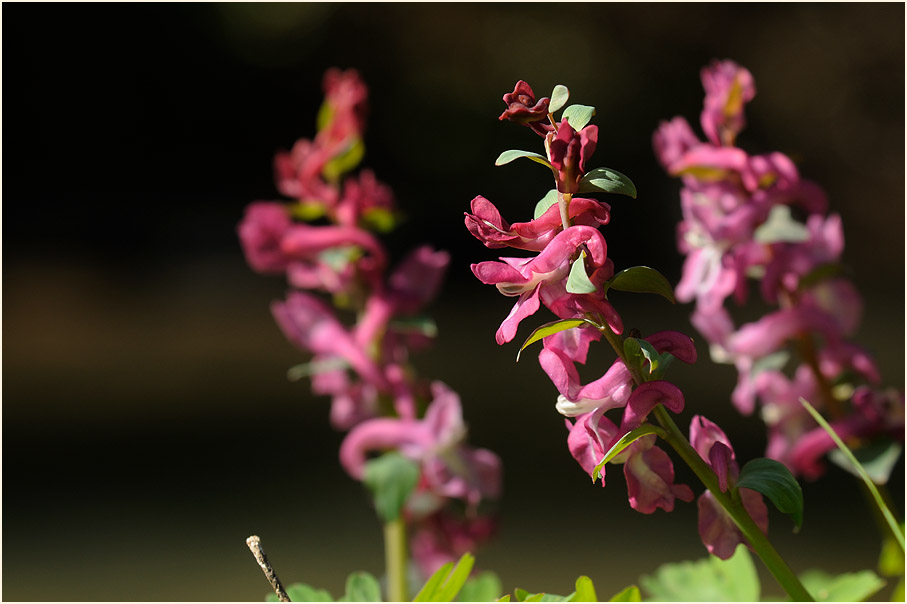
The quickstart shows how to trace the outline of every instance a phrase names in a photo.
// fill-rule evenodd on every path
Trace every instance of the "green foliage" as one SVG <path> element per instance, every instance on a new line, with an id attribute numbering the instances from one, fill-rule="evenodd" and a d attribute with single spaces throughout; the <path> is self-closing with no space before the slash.
<path id="1" fill-rule="evenodd" d="M 354 169 L 361 161 L 365 153 L 365 147 L 363 141 L 357 138 L 351 142 L 345 150 L 332 158 L 326 163 L 322 171 L 324 178 L 330 182 L 335 182 L 339 180 L 342 175 Z"/>
<path id="2" fill-rule="evenodd" d="M 584 260 L 586 256 L 586 252 L 581 252 L 581 255 L 573 263 L 566 284 L 566 291 L 575 294 L 588 294 L 596 292 L 598 288 L 592 283 L 587 274 Z"/>
<path id="3" fill-rule="evenodd" d="M 501 153 L 495 162 L 496 166 L 504 165 L 513 161 L 516 159 L 524 157 L 551 168 L 551 165 L 545 157 L 537 153 L 519 150 L 509 150 Z"/>
<path id="4" fill-rule="evenodd" d="M 575 131 L 579 131 L 589 123 L 596 112 L 594 107 L 582 105 L 572 105 L 563 110 L 561 119 L 567 119 L 568 123 Z"/>
<path id="5" fill-rule="evenodd" d="M 756 491 L 768 497 L 780 511 L 791 516 L 795 524 L 795 531 L 799 531 L 803 521 L 803 496 L 801 487 L 785 465 L 775 460 L 764 458 L 758 458 L 750 461 L 742 468 L 736 487 L 746 488 Z"/>
<path id="6" fill-rule="evenodd" d="M 552 189 L 535 205 L 534 215 L 533 219 L 537 219 L 543 215 L 550 207 L 558 202 L 558 193 L 556 189 Z"/>
<path id="7" fill-rule="evenodd" d="M 597 324 L 591 320 L 582 318 L 583 319 L 566 319 L 553 321 L 545 324 L 535 329 L 526 340 L 521 347 L 517 355 L 517 362 L 519 361 L 520 353 L 527 347 L 533 343 L 546 337 L 562 331 L 580 326 L 584 324 L 589 324 L 598 328 Z"/>
<path id="8" fill-rule="evenodd" d="M 381 602 L 382 600 L 380 584 L 376 578 L 367 572 L 361 571 L 349 574 L 345 586 L 345 595 L 338 601 L 361 602 Z"/>
<path id="9" fill-rule="evenodd" d="M 801 396 L 800 402 L 817 422 L 831 437 L 837 446 L 858 472 L 865 485 L 872 495 L 876 504 L 886 521 L 897 541 L 902 555 L 904 555 L 905 547 L 904 532 L 887 505 L 869 475 L 854 455 L 831 427 L 814 407 Z"/>
<path id="10" fill-rule="evenodd" d="M 869 570 L 852 573 L 846 573 L 835 576 L 820 570 L 811 570 L 805 572 L 799 577 L 804 586 L 815 599 L 820 602 L 864 601 L 877 592 L 885 585 L 885 581 Z"/>
<path id="11" fill-rule="evenodd" d="M 649 424 L 644 424 L 632 430 L 619 439 L 606 453 L 602 460 L 595 466 L 592 475 L 593 482 L 597 481 L 600 475 L 602 468 L 625 449 L 638 439 L 650 434 L 655 434 L 664 437 L 664 431 L 659 427 Z"/>
<path id="12" fill-rule="evenodd" d="M 809 232 L 805 225 L 791 218 L 790 207 L 782 205 L 776 205 L 771 208 L 768 219 L 754 231 L 753 237 L 756 242 L 766 244 L 784 242 L 803 242 L 809 240 Z"/>
<path id="13" fill-rule="evenodd" d="M 865 471 L 874 484 L 881 485 L 886 484 L 901 455 L 902 447 L 899 443 L 890 440 L 874 442 L 853 452 L 854 456 Z M 837 449 L 829 452 L 829 459 L 839 466 L 856 476 L 860 478 L 860 473 L 850 462 L 842 451 Z"/>
<path id="14" fill-rule="evenodd" d="M 801 290 L 809 288 L 825 280 L 840 276 L 845 273 L 845 269 L 841 264 L 835 263 L 821 264 L 799 279 L 798 288 Z"/>
<path id="15" fill-rule="evenodd" d="M 575 591 L 573 595 L 568 601 L 573 602 L 597 602 L 598 600 L 592 580 L 585 575 L 578 577 L 575 583 Z"/>
<path id="16" fill-rule="evenodd" d="M 549 104 L 549 113 L 554 113 L 561 109 L 566 103 L 569 97 L 569 91 L 567 87 L 559 84 L 555 86 L 551 94 Z"/>
<path id="17" fill-rule="evenodd" d="M 365 228 L 373 230 L 383 234 L 389 233 L 396 225 L 396 219 L 393 213 L 385 208 L 375 207 L 364 210 L 362 217 L 362 221 Z"/>
<path id="18" fill-rule="evenodd" d="M 384 523 L 392 522 L 399 517 L 404 503 L 416 485 L 420 472 L 418 465 L 398 452 L 393 451 L 366 462 L 364 472 L 364 482 L 368 489 L 372 492 L 377 513 Z"/>
<path id="19" fill-rule="evenodd" d="M 629 368 L 638 372 L 645 381 L 651 381 L 661 379 L 667 369 L 673 361 L 675 357 L 668 352 L 660 353 L 645 339 L 627 337 L 623 342 L 624 356 Z M 648 361 L 648 370 L 644 372 L 644 360 Z"/>
<path id="20" fill-rule="evenodd" d="M 905 560 L 904 553 L 900 548 L 897 541 L 894 537 L 889 535 L 884 540 L 878 564 L 878 571 L 882 576 L 899 578 L 898 579 L 889 597 L 889 601 L 895 602 L 904 600 L 905 594 L 905 581 L 904 577 L 905 569 Z M 904 524 L 902 521 L 899 526 L 902 536 L 904 533 Z"/>
<path id="21" fill-rule="evenodd" d="M 658 270 L 644 266 L 636 266 L 621 271 L 616 274 L 604 284 L 605 290 L 612 289 L 623 291 L 639 293 L 651 293 L 660 295 L 672 303 L 676 303 L 672 286 L 668 280 Z"/>
<path id="22" fill-rule="evenodd" d="M 298 203 L 290 204 L 290 213 L 292 217 L 305 221 L 313 221 L 325 216 L 325 205 L 317 201 L 306 200 Z"/>
<path id="23" fill-rule="evenodd" d="M 415 602 L 450 602 L 454 600 L 465 583 L 474 565 L 475 559 L 471 554 L 465 552 L 454 567 L 453 563 L 447 563 L 437 570 L 428 580 L 413 600 Z"/>
<path id="24" fill-rule="evenodd" d="M 501 582 L 497 575 L 491 571 L 484 571 L 466 582 L 461 590 L 457 599 L 461 602 L 492 602 L 498 600 L 502 592 L 502 587 Z"/>
<path id="25" fill-rule="evenodd" d="M 760 586 L 756 569 L 748 549 L 741 544 L 729 560 L 722 560 L 713 556 L 693 562 L 689 561 L 666 564 L 659 567 L 652 576 L 642 576 L 640 582 L 653 601 L 758 601 L 760 597 Z"/>
<path id="26" fill-rule="evenodd" d="M 641 594 L 639 588 L 635 585 L 630 585 L 613 596 L 609 601 L 612 602 L 641 602 Z"/>
<path id="27" fill-rule="evenodd" d="M 333 602 L 334 600 L 328 591 L 314 588 L 304 583 L 295 583 L 286 587 L 285 591 L 292 602 Z M 278 598 L 276 594 L 272 592 L 267 596 L 265 601 L 270 602 L 279 602 Z"/>
<path id="28" fill-rule="evenodd" d="M 579 193 L 602 192 L 612 193 L 626 195 L 635 199 L 637 195 L 637 191 L 635 186 L 631 180 L 625 175 L 615 170 L 607 168 L 596 168 L 584 175 L 580 181 L 578 191 Z"/>
<path id="29" fill-rule="evenodd" d="M 348 368 L 349 366 L 348 362 L 338 357 L 325 360 L 299 364 L 294 366 L 287 370 L 287 376 L 290 381 L 297 381 L 303 378 L 325 372 Z"/>

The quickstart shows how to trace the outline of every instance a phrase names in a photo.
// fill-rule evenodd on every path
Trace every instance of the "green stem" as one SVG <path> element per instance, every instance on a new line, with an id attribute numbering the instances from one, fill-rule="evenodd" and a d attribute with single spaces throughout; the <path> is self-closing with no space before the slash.
<path id="1" fill-rule="evenodd" d="M 388 591 L 388 601 L 395 602 L 407 602 L 409 598 L 407 591 L 407 562 L 408 558 L 405 523 L 402 516 L 384 525 L 385 560 Z"/>
<path id="2" fill-rule="evenodd" d="M 754 550 L 782 587 L 794 601 L 815 601 L 748 513 L 739 499 L 732 496 L 732 491 L 722 492 L 717 477 L 712 469 L 692 446 L 680 430 L 667 410 L 660 404 L 654 408 L 654 413 L 659 423 L 665 431 L 663 438 L 692 470 L 730 516 Z M 617 354 L 630 370 L 637 385 L 642 383 L 642 379 L 626 361 L 620 336 L 616 334 L 602 321 L 602 332 Z"/>
<path id="3" fill-rule="evenodd" d="M 731 491 L 722 492 L 716 475 L 709 465 L 705 462 L 681 432 L 666 409 L 659 404 L 654 411 L 656 418 L 667 433 L 665 440 L 692 470 L 734 521 L 750 545 L 782 587 L 794 601 L 815 601 L 802 584 L 746 510 L 740 501 L 731 496 Z"/>

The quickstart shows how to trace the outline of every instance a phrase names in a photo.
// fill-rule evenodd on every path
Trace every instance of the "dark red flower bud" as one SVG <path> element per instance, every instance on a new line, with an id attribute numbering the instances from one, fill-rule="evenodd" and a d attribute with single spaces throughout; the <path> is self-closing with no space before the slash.
<path id="1" fill-rule="evenodd" d="M 542 136 L 553 130 L 553 126 L 547 123 L 548 116 L 549 98 L 545 97 L 536 101 L 532 88 L 525 81 L 519 80 L 516 85 L 513 92 L 505 94 L 503 99 L 508 108 L 500 115 L 499 120 L 509 120 L 515 123 L 526 125 Z"/>

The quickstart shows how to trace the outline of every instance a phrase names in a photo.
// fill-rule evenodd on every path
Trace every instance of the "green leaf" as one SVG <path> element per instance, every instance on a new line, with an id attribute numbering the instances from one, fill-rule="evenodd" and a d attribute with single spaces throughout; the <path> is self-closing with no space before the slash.
<path id="1" fill-rule="evenodd" d="M 864 601 L 877 592 L 885 585 L 885 581 L 869 570 L 852 573 L 846 573 L 835 576 L 820 570 L 811 570 L 805 572 L 799 577 L 805 588 L 819 602 L 855 602 Z"/>
<path id="2" fill-rule="evenodd" d="M 549 105 L 549 113 L 554 113 L 561 109 L 566 103 L 569 97 L 569 91 L 567 87 L 563 85 L 556 85 L 551 93 Z"/>
<path id="3" fill-rule="evenodd" d="M 385 208 L 375 207 L 364 210 L 361 219 L 365 227 L 369 228 L 381 233 L 388 233 L 393 230 L 396 224 L 394 213 Z"/>
<path id="4" fill-rule="evenodd" d="M 666 435 L 663 429 L 651 424 L 643 424 L 624 435 L 608 450 L 603 458 L 595 467 L 593 471 L 592 478 L 594 483 L 599 478 L 602 468 L 629 446 L 638 439 L 650 434 L 655 434 L 664 439 Z"/>
<path id="5" fill-rule="evenodd" d="M 322 130 L 329 125 L 329 123 L 333 120 L 334 112 L 332 107 L 328 102 L 323 102 L 318 111 L 316 118 L 316 128 L 318 131 Z"/>
<path id="6" fill-rule="evenodd" d="M 596 168 L 584 175 L 580 181 L 578 191 L 579 193 L 602 192 L 612 193 L 626 195 L 635 199 L 637 195 L 637 191 L 635 186 L 631 180 L 625 175 L 615 170 L 607 168 Z"/>
<path id="7" fill-rule="evenodd" d="M 567 601 L 572 602 L 598 602 L 597 596 L 594 587 L 592 580 L 585 575 L 578 577 L 575 583 L 575 592 L 569 597 Z"/>
<path id="8" fill-rule="evenodd" d="M 304 583 L 295 583 L 287 586 L 285 590 L 291 601 L 296 602 L 333 602 L 333 599 L 328 591 L 314 588 Z M 275 593 L 271 593 L 267 596 L 266 601 L 271 602 L 279 602 L 278 598 Z"/>
<path id="9" fill-rule="evenodd" d="M 904 533 L 900 528 L 894 516 L 882 497 L 869 475 L 849 449 L 816 409 L 802 397 L 799 397 L 800 402 L 818 423 L 831 437 L 838 447 L 845 455 L 851 463 L 859 472 L 861 478 L 872 495 L 879 509 L 889 526 L 893 535 L 897 538 L 902 555 L 904 555 L 905 548 Z"/>
<path id="10" fill-rule="evenodd" d="M 799 484 L 785 465 L 775 460 L 764 458 L 758 458 L 750 461 L 742 468 L 736 487 L 741 488 L 747 488 L 758 492 L 768 497 L 780 511 L 791 516 L 795 524 L 795 531 L 799 531 L 803 521 L 803 497 L 802 490 Z"/>
<path id="11" fill-rule="evenodd" d="M 363 141 L 358 138 L 352 141 L 344 151 L 330 159 L 325 165 L 322 171 L 324 178 L 330 182 L 336 182 L 344 174 L 355 168 L 360 162 L 364 156 L 365 152 L 365 147 Z"/>
<path id="12" fill-rule="evenodd" d="M 582 105 L 572 105 L 563 110 L 561 119 L 567 119 L 569 124 L 575 131 L 579 131 L 589 123 L 596 112 L 594 107 Z"/>
<path id="13" fill-rule="evenodd" d="M 872 443 L 855 451 L 854 455 L 875 485 L 883 485 L 887 483 L 893 470 L 901 455 L 902 447 L 899 443 L 892 441 L 882 441 Z M 829 459 L 837 465 L 856 476 L 860 477 L 859 471 L 855 468 L 840 450 L 836 449 L 829 453 Z"/>
<path id="14" fill-rule="evenodd" d="M 502 586 L 499 578 L 493 571 L 484 571 L 466 582 L 460 592 L 458 598 L 459 602 L 485 602 L 500 601 L 499 597 L 502 591 Z"/>
<path id="15" fill-rule="evenodd" d="M 587 274 L 584 260 L 586 256 L 584 250 L 577 259 L 572 264 L 566 285 L 566 291 L 575 294 L 587 294 L 596 292 L 598 288 L 592 283 Z"/>
<path id="16" fill-rule="evenodd" d="M 813 286 L 821 282 L 844 274 L 845 272 L 843 265 L 836 263 L 821 264 L 799 279 L 798 285 L 798 289 L 803 290 Z"/>
<path id="17" fill-rule="evenodd" d="M 297 381 L 303 378 L 325 372 L 348 368 L 349 365 L 347 361 L 338 357 L 318 361 L 314 361 L 296 365 L 287 370 L 287 376 L 290 381 Z"/>
<path id="18" fill-rule="evenodd" d="M 321 202 L 309 200 L 305 200 L 295 204 L 291 204 L 289 208 L 290 214 L 295 218 L 306 221 L 313 221 L 325 215 L 325 205 Z"/>
<path id="19" fill-rule="evenodd" d="M 790 207 L 782 205 L 775 205 L 771 209 L 767 220 L 754 230 L 753 237 L 756 242 L 766 244 L 785 242 L 797 243 L 807 241 L 809 237 L 809 232 L 805 225 L 791 218 Z"/>
<path id="20" fill-rule="evenodd" d="M 649 293 L 661 295 L 672 303 L 676 303 L 672 287 L 669 281 L 658 270 L 645 266 L 637 266 L 623 270 L 616 274 L 604 284 L 605 290 L 612 289 L 637 293 Z"/>
<path id="21" fill-rule="evenodd" d="M 650 594 L 652 600 L 669 602 L 674 601 L 700 602 L 713 601 L 735 601 L 754 602 L 760 600 L 760 586 L 757 572 L 751 556 L 745 545 L 739 545 L 734 555 L 726 561 L 713 556 L 693 562 L 688 561 L 663 565 L 656 570 L 653 576 L 643 576 L 640 580 L 641 586 Z"/>
<path id="22" fill-rule="evenodd" d="M 449 602 L 454 600 L 468 578 L 476 559 L 470 553 L 465 553 L 458 561 L 456 567 L 450 562 L 445 564 L 434 573 L 415 597 L 413 602 Z"/>
<path id="23" fill-rule="evenodd" d="M 519 158 L 525 157 L 550 168 L 551 166 L 547 159 L 543 156 L 537 153 L 519 150 L 508 150 L 501 153 L 495 162 L 496 166 L 504 165 L 513 161 Z"/>
<path id="24" fill-rule="evenodd" d="M 639 588 L 635 585 L 630 585 L 613 596 L 609 601 L 612 602 L 641 602 L 641 594 Z"/>
<path id="25" fill-rule="evenodd" d="M 905 577 L 901 576 L 888 599 L 888 601 L 895 602 L 905 601 Z"/>
<path id="26" fill-rule="evenodd" d="M 519 361 L 520 353 L 527 347 L 533 343 L 546 337 L 562 331 L 580 326 L 584 324 L 590 324 L 597 328 L 599 327 L 596 323 L 588 319 L 581 318 L 579 319 L 568 319 L 558 320 L 544 324 L 533 331 L 520 348 L 516 360 Z"/>
<path id="27" fill-rule="evenodd" d="M 641 353 L 645 359 L 649 360 L 649 369 L 648 373 L 652 374 L 659 370 L 660 361 L 662 360 L 663 355 L 658 352 L 650 342 L 640 338 L 637 341 L 640 347 Z"/>
<path id="28" fill-rule="evenodd" d="M 398 333 L 409 334 L 417 334 L 432 338 L 436 337 L 438 333 L 437 324 L 429 317 L 416 317 L 414 318 L 401 318 L 391 320 L 388 324 L 389 328 Z"/>
<path id="29" fill-rule="evenodd" d="M 418 464 L 395 451 L 391 451 L 379 457 L 366 462 L 364 472 L 364 483 L 373 494 L 376 510 L 384 523 L 388 523 L 397 519 L 407 498 L 416 485 L 420 474 L 420 470 Z"/>
<path id="30" fill-rule="evenodd" d="M 344 597 L 351 602 L 381 602 L 382 600 L 380 584 L 376 578 L 367 572 L 361 571 L 349 574 L 345 586 L 346 592 Z"/>
<path id="31" fill-rule="evenodd" d="M 526 598 L 532 595 L 526 590 L 519 588 L 514 589 L 514 594 L 518 602 L 522 602 L 526 601 Z"/>
<path id="32" fill-rule="evenodd" d="M 890 577 L 903 576 L 905 572 L 905 559 L 904 554 L 899 548 L 897 542 L 892 535 L 888 535 L 884 540 L 878 563 L 878 570 L 881 575 Z M 899 526 L 901 534 L 905 533 L 903 521 Z"/>
<path id="33" fill-rule="evenodd" d="M 510 602 L 511 598 L 510 594 L 506 594 L 502 596 L 496 601 L 501 602 Z"/>
<path id="34" fill-rule="evenodd" d="M 534 212 L 534 219 L 537 219 L 543 215 L 550 207 L 558 202 L 558 193 L 556 189 L 552 189 L 536 204 Z"/>

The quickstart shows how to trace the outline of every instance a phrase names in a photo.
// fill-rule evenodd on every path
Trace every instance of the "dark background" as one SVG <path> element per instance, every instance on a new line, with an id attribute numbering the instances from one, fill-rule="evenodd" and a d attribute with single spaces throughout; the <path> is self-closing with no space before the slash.
<path id="1" fill-rule="evenodd" d="M 803 175 L 821 183 L 845 223 L 846 262 L 865 297 L 866 315 L 857 341 L 875 353 L 887 385 L 904 387 L 904 6 L 900 4 L 254 4 L 6 4 L 3 28 L 3 598 L 7 600 L 259 600 L 269 591 L 243 540 L 257 532 L 285 583 L 303 580 L 341 594 L 344 576 L 354 570 L 382 571 L 381 531 L 361 487 L 344 474 L 335 457 L 341 436 L 327 427 L 328 401 L 308 394 L 308 383 L 288 383 L 284 371 L 305 358 L 287 343 L 269 316 L 268 303 L 284 293 L 284 281 L 255 274 L 246 266 L 234 233 L 246 203 L 278 197 L 270 174 L 273 153 L 313 134 L 322 73 L 331 66 L 358 68 L 372 91 L 365 164 L 393 188 L 409 220 L 386 241 L 395 257 L 424 241 L 452 251 L 449 279 L 433 311 L 441 330 L 437 346 L 416 360 L 422 374 L 443 380 L 461 394 L 473 444 L 498 450 L 507 468 L 498 540 L 478 554 L 478 565 L 498 571 L 506 587 L 569 593 L 576 575 L 589 574 L 605 598 L 662 563 L 703 556 L 692 503 L 647 517 L 630 510 L 620 472 L 611 472 L 607 489 L 592 485 L 566 451 L 563 421 L 553 407 L 556 392 L 532 356 L 515 365 L 516 343 L 498 348 L 492 336 L 513 302 L 474 280 L 467 265 L 497 256 L 466 233 L 462 216 L 475 194 L 487 195 L 511 221 L 525 220 L 549 185 L 545 171 L 526 161 L 495 169 L 492 161 L 506 148 L 538 150 L 539 140 L 530 130 L 497 121 L 503 94 L 524 78 L 543 96 L 558 82 L 570 86 L 573 101 L 596 106 L 601 139 L 591 165 L 613 167 L 633 177 L 640 198 L 612 198 L 612 223 L 604 230 L 616 266 L 656 265 L 676 284 L 682 263 L 674 245 L 679 184 L 664 175 L 651 152 L 651 134 L 660 120 L 684 114 L 697 129 L 702 100 L 699 69 L 713 58 L 732 58 L 752 70 L 758 89 L 740 144 L 752 153 L 780 150 L 795 158 Z M 788 519 L 773 512 L 771 537 L 798 572 L 818 565 L 836 573 L 875 567 L 879 539 L 854 482 L 834 467 L 821 481 L 805 485 L 806 525 L 794 536 Z M 742 460 L 761 455 L 765 435 L 759 418 L 741 418 L 728 402 L 735 379 L 733 367 L 713 367 L 703 348 L 699 364 L 672 373 L 688 397 L 682 424 L 702 412 L 726 428 Z M 614 299 L 629 328 L 689 330 L 688 308 L 629 294 Z M 902 464 L 891 490 L 903 500 Z"/>

